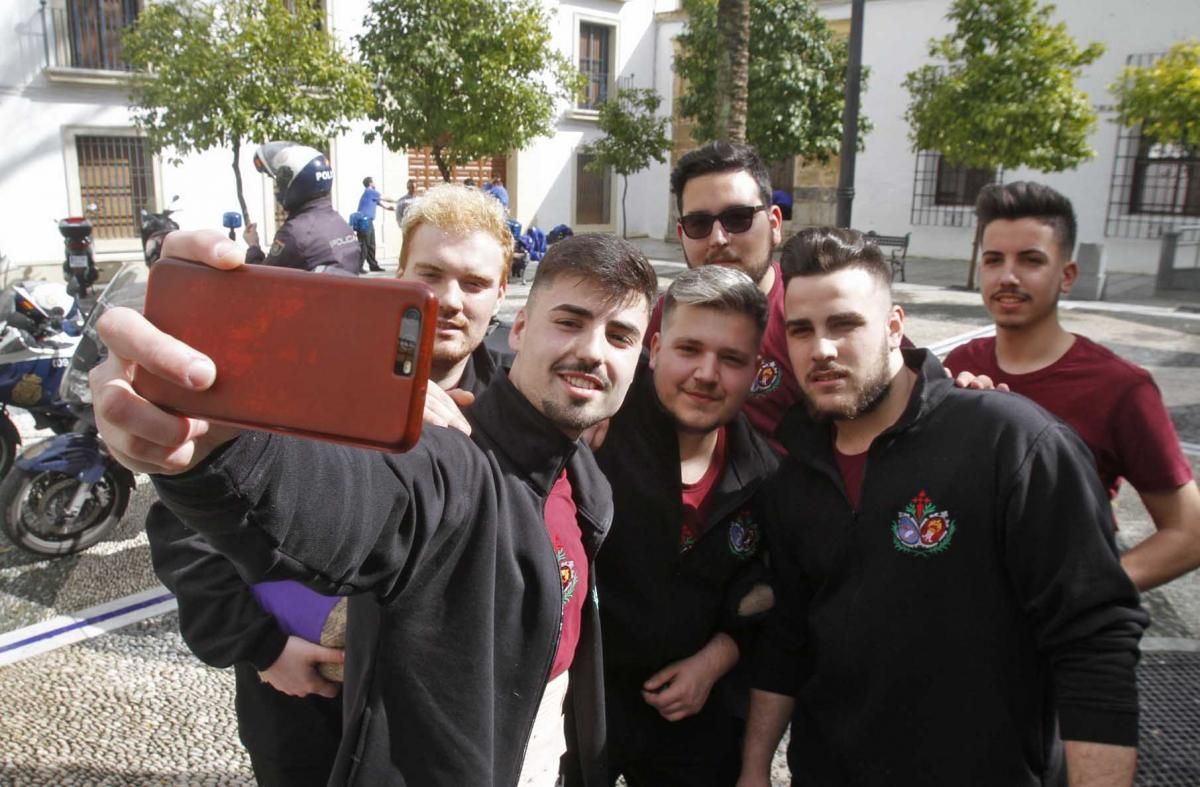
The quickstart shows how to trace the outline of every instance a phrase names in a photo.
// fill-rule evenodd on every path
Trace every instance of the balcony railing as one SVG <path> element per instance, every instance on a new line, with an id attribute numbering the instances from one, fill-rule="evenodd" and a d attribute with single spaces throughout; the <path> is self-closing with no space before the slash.
<path id="1" fill-rule="evenodd" d="M 130 71 L 132 67 L 124 60 L 121 46 L 121 32 L 136 20 L 142 4 L 141 0 L 67 0 L 60 5 L 41 0 L 41 11 L 47 67 L 110 71 Z"/>

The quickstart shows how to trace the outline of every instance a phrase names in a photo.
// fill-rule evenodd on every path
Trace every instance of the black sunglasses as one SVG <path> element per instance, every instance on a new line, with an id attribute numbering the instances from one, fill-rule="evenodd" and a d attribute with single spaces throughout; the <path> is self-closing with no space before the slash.
<path id="1" fill-rule="evenodd" d="M 770 205 L 760 205 L 756 206 L 735 206 L 726 209 L 717 214 L 702 212 L 689 213 L 679 218 L 679 222 L 685 235 L 691 239 L 703 239 L 711 233 L 714 222 L 719 221 L 726 232 L 733 234 L 743 233 L 749 230 L 753 223 L 756 213 L 768 210 Z"/>

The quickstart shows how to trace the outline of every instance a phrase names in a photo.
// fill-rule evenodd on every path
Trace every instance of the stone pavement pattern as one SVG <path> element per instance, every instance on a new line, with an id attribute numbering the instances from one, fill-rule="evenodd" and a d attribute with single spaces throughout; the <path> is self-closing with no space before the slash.
<path id="1" fill-rule="evenodd" d="M 0 785 L 237 785 L 253 783 L 247 759 L 236 737 L 232 673 L 205 667 L 190 654 L 177 632 L 177 615 L 170 613 L 0 669 Z M 155 586 L 142 521 L 154 494 L 143 476 L 125 518 L 111 539 L 80 555 L 51 561 L 35 559 L 0 544 L 0 631 L 7 631 Z M 1147 294 L 1145 281 L 1132 281 L 1125 289 L 1129 300 L 1151 308 L 1128 314 L 1113 307 L 1081 306 L 1065 313 L 1070 328 L 1100 338 L 1116 351 L 1149 368 L 1160 383 L 1184 441 L 1200 444 L 1200 320 L 1167 311 L 1179 304 Z M 911 260 L 908 285 L 897 286 L 897 297 L 909 314 L 908 331 L 916 344 L 934 344 L 988 324 L 977 294 L 956 289 L 963 277 L 962 263 Z M 1147 637 L 1173 648 L 1200 641 L 1200 575 L 1194 574 L 1144 597 L 1155 621 Z M 1153 529 L 1136 495 L 1126 488 L 1116 502 L 1123 543 L 1133 543 Z M 683 269 L 676 245 L 642 241 L 665 281 Z M 514 282 L 501 316 L 509 320 L 527 295 L 528 286 Z M 787 767 L 780 756 L 776 762 L 776 784 L 787 785 Z M 27 440 L 36 436 L 27 420 L 20 425 Z M 1190 738 L 1200 741 L 1200 722 L 1193 722 Z M 1143 773 L 1139 784 L 1164 784 Z"/>

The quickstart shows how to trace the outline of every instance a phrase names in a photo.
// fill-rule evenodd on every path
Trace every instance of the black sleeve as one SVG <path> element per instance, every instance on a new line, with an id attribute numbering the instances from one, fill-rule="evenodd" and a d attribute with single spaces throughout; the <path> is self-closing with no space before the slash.
<path id="1" fill-rule="evenodd" d="M 1002 511 L 1004 556 L 1018 600 L 1031 623 L 1041 652 L 1048 654 L 1062 738 L 1130 746 L 1137 743 L 1137 692 L 1135 669 L 1139 654 L 1139 640 L 1148 621 L 1135 587 L 1121 567 L 1113 535 L 1111 508 L 1088 449 L 1068 427 L 1057 422 L 1042 431 L 1007 484 Z"/>
<path id="2" fill-rule="evenodd" d="M 147 515 L 146 527 L 154 570 L 164 585 L 177 596 L 180 631 L 189 648 L 200 659 L 213 667 L 227 667 L 238 661 L 250 662 L 260 671 L 270 666 L 283 650 L 287 637 L 279 628 L 274 617 L 263 609 L 232 563 L 191 530 L 161 502 L 155 502 Z"/>
<path id="3" fill-rule="evenodd" d="M 342 595 L 369 592 L 386 599 L 403 590 L 413 572 L 407 568 L 429 550 L 439 549 L 470 523 L 495 515 L 495 477 L 482 453 L 458 430 L 426 427 L 419 445 L 406 454 L 392 454 L 248 431 L 204 464 L 183 475 L 152 477 L 162 501 L 190 527 L 231 560 L 244 580 L 296 578 L 321 594 Z"/>
<path id="4" fill-rule="evenodd" d="M 250 246 L 247 250 L 245 258 L 245 264 L 259 264 L 263 263 L 266 257 L 260 246 Z"/>
<path id="5" fill-rule="evenodd" d="M 769 549 L 774 605 L 767 614 L 761 634 L 754 643 L 752 685 L 756 688 L 778 694 L 794 696 L 800 687 L 807 618 L 809 593 L 796 546 L 788 536 L 794 531 L 793 512 L 804 509 L 788 505 L 787 479 L 781 474 L 764 486 L 756 498 L 755 516 L 764 524 Z"/>

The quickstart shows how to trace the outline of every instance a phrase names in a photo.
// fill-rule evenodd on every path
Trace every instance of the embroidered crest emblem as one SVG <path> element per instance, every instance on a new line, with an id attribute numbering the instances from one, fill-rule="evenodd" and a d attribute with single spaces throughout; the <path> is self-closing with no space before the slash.
<path id="1" fill-rule="evenodd" d="M 273 257 L 280 255 L 284 249 L 285 245 L 283 241 L 277 238 L 272 244 L 269 251 L 268 256 Z"/>
<path id="2" fill-rule="evenodd" d="M 735 556 L 741 558 L 749 558 L 757 553 L 760 542 L 760 526 L 750 518 L 749 510 L 742 510 L 731 523 L 729 531 L 729 545 L 731 553 Z"/>
<path id="3" fill-rule="evenodd" d="M 758 396 L 769 394 L 779 388 L 782 380 L 782 373 L 778 362 L 759 356 L 759 367 L 751 388 L 751 395 Z"/>
<path id="4" fill-rule="evenodd" d="M 922 489 L 917 496 L 898 514 L 897 520 L 892 523 L 893 545 L 898 551 L 925 556 L 936 554 L 948 549 L 956 526 L 948 511 L 940 510 Z"/>
<path id="5" fill-rule="evenodd" d="M 26 373 L 12 389 L 11 396 L 13 404 L 24 406 L 36 404 L 43 396 L 42 377 L 32 373 Z"/>
<path id="6" fill-rule="evenodd" d="M 565 549 L 556 540 L 555 545 L 555 553 L 559 566 L 562 595 L 562 605 L 564 609 L 573 597 L 579 579 L 574 561 L 568 558 Z"/>

